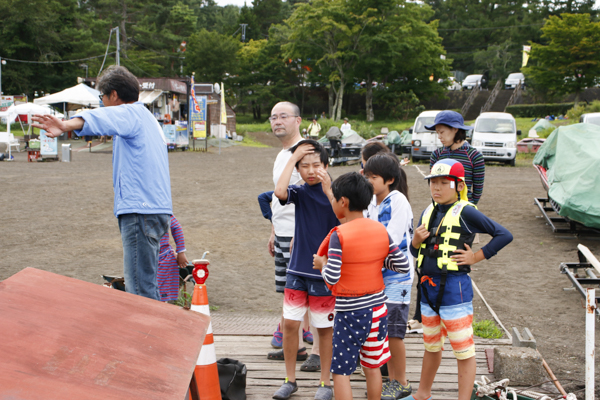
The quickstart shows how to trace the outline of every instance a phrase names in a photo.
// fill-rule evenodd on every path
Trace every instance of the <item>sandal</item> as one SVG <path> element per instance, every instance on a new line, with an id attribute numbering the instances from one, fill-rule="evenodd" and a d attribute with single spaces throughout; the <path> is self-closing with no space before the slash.
<path id="1" fill-rule="evenodd" d="M 304 361 L 300 368 L 301 371 L 314 372 L 320 371 L 321 367 L 320 360 L 320 356 L 315 354 L 311 354 L 306 361 Z"/>
<path id="2" fill-rule="evenodd" d="M 409 320 L 407 323 L 407 332 L 405 333 L 418 333 L 422 334 L 423 332 L 423 328 L 422 323 L 418 321 L 413 319 L 414 320 Z"/>
<path id="3" fill-rule="evenodd" d="M 313 344 L 313 340 L 314 341 L 313 335 L 310 330 L 304 330 L 303 328 L 303 341 L 308 343 L 309 344 Z"/>
<path id="4" fill-rule="evenodd" d="M 271 360 L 284 360 L 284 354 L 283 349 L 277 351 L 269 352 L 267 358 Z M 306 347 L 301 347 L 303 348 L 299 348 L 297 354 L 296 361 L 303 361 L 307 359 L 308 358 L 308 354 L 306 352 Z M 303 353 L 305 354 L 300 354 Z"/>

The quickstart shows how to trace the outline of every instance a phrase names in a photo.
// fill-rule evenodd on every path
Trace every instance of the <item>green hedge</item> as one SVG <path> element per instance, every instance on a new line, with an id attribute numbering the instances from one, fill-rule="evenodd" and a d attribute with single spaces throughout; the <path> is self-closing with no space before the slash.
<path id="1" fill-rule="evenodd" d="M 511 114 L 515 117 L 530 118 L 542 118 L 548 115 L 554 115 L 557 117 L 560 115 L 565 115 L 574 105 L 574 103 L 558 103 L 554 104 L 528 104 L 512 105 L 506 108 L 506 112 Z"/>

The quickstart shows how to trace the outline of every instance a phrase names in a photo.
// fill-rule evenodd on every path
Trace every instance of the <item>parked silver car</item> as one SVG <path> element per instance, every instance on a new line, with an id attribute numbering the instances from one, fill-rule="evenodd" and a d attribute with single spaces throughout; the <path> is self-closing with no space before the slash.
<path id="1" fill-rule="evenodd" d="M 521 89 L 524 89 L 525 85 L 525 78 L 523 73 L 511 73 L 505 80 L 505 89 L 515 89 L 520 82 L 521 85 Z"/>
<path id="2" fill-rule="evenodd" d="M 484 75 L 478 74 L 474 74 L 476 75 L 469 75 L 463 80 L 462 85 L 462 90 L 472 90 L 477 84 L 482 88 L 488 87 L 487 86 L 487 81 Z"/>

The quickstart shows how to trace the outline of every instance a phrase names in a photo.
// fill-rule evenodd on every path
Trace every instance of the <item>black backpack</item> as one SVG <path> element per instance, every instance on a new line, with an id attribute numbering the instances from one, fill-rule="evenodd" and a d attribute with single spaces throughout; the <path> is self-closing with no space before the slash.
<path id="1" fill-rule="evenodd" d="M 217 359 L 217 364 L 222 400 L 245 400 L 247 395 L 245 394 L 247 370 L 245 364 L 233 359 L 226 358 Z"/>

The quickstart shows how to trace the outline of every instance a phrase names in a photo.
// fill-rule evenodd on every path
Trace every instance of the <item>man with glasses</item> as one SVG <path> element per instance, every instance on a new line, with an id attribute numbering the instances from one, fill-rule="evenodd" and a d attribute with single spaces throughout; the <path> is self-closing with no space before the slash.
<path id="1" fill-rule="evenodd" d="M 124 256 L 124 274 L 126 291 L 160 301 L 157 279 L 158 260 L 160 239 L 167 231 L 172 210 L 171 190 L 166 141 L 161 128 L 157 121 L 143 103 L 139 102 L 139 83 L 134 75 L 122 66 L 111 66 L 98 78 L 97 87 L 101 93 L 100 98 L 104 107 L 82 112 L 66 122 L 49 115 L 37 115 L 33 117 L 35 127 L 46 130 L 47 137 L 55 137 L 64 132 L 73 131 L 80 136 L 113 136 L 113 167 L 114 213 L 117 218 L 122 239 Z"/>
<path id="2" fill-rule="evenodd" d="M 286 272 L 290 259 L 291 248 L 295 225 L 295 208 L 294 204 L 282 206 L 278 198 L 273 195 L 271 202 L 272 216 L 272 229 L 270 238 L 268 242 L 268 250 L 270 255 L 275 258 L 275 277 L 276 291 L 283 294 L 286 282 Z M 298 106 L 289 102 L 280 102 L 274 106 L 269 118 L 274 135 L 281 141 L 283 148 L 276 158 L 273 170 L 273 181 L 275 187 L 288 161 L 293 156 L 289 149 L 303 139 L 300 133 L 301 116 Z M 315 372 L 320 370 L 320 362 L 318 341 L 309 330 L 308 315 L 306 315 L 304 321 L 302 332 L 302 340 L 314 345 L 309 358 L 304 348 L 300 344 L 296 360 L 307 360 L 301 365 L 301 370 Z M 281 322 L 274 334 L 270 345 L 276 348 L 281 348 L 283 344 L 283 334 L 281 330 L 283 323 L 283 316 Z M 295 168 L 289 181 L 291 185 L 296 185 L 302 180 L 299 173 Z M 283 359 L 283 350 L 269 353 L 268 359 Z"/>

